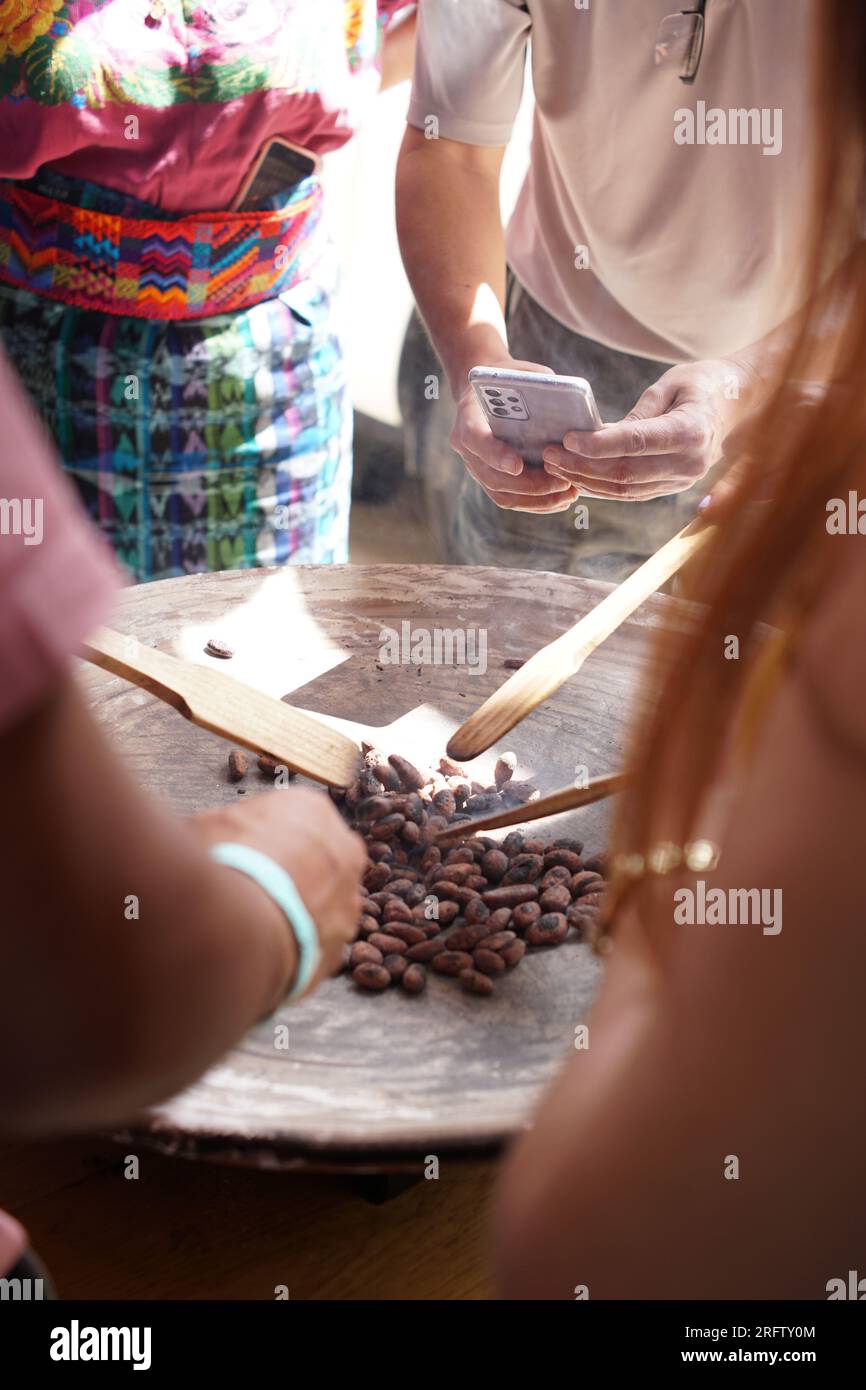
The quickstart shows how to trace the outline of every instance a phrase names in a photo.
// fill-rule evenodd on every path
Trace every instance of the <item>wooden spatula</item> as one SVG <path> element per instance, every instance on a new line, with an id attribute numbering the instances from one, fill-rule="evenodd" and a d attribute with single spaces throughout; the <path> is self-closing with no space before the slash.
<path id="1" fill-rule="evenodd" d="M 690 523 L 636 570 L 575 625 L 536 653 L 467 719 L 452 736 L 447 746 L 448 756 L 460 762 L 470 760 L 486 750 L 543 702 L 578 671 L 584 660 L 691 557 L 704 545 L 714 529 L 698 519 Z"/>
<path id="2" fill-rule="evenodd" d="M 535 801 L 507 810 L 495 812 L 470 820 L 459 822 L 440 832 L 436 838 L 439 843 L 449 839 L 467 837 L 486 829 L 526 823 L 571 810 L 593 803 L 624 790 L 631 779 L 627 773 L 608 774 L 594 779 L 582 788 L 572 786 L 561 789 Z"/>
<path id="3" fill-rule="evenodd" d="M 121 677 L 157 696 L 193 723 L 257 753 L 265 753 L 295 771 L 328 785 L 345 788 L 358 776 L 362 763 L 359 747 L 346 736 L 319 722 L 316 718 L 235 679 L 221 671 L 204 668 L 142 644 L 137 639 L 103 628 L 90 638 L 82 653 L 86 660 Z"/>

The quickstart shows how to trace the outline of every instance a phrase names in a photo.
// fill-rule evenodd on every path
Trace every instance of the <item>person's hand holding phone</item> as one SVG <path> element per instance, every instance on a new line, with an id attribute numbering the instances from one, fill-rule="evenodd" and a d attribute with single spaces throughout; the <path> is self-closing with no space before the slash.
<path id="1" fill-rule="evenodd" d="M 455 421 L 450 440 L 451 447 L 462 459 L 469 473 L 496 505 L 504 509 L 544 513 L 566 511 L 580 495 L 575 484 L 542 468 L 528 467 L 514 448 L 494 436 L 472 386 L 468 383 L 458 400 Z M 551 369 L 544 365 L 506 357 L 488 362 L 493 367 L 550 374 Z"/>
<path id="2" fill-rule="evenodd" d="M 743 368 L 731 358 L 685 364 L 670 369 L 643 393 L 624 419 L 593 432 L 578 431 L 567 434 L 561 446 L 551 445 L 544 451 L 544 472 L 576 487 L 585 495 L 623 501 L 642 501 L 687 490 L 721 458 L 723 441 L 735 422 L 736 403 L 749 382 Z"/>

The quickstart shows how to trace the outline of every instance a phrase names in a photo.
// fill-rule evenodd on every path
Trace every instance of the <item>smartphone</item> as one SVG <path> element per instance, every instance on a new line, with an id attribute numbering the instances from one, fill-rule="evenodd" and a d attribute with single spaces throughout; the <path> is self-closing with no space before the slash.
<path id="1" fill-rule="evenodd" d="M 566 433 L 575 430 L 585 431 L 599 429 L 603 424 L 596 405 L 591 387 L 585 379 L 578 377 L 476 366 L 469 372 L 469 379 L 494 435 L 515 448 L 527 463 L 541 466 L 544 448 L 551 444 L 561 444 Z"/>
<path id="2" fill-rule="evenodd" d="M 231 210 L 244 211 L 256 211 L 268 200 L 281 193 L 290 193 L 294 187 L 313 175 L 318 173 L 321 167 L 321 160 L 312 152 L 275 136 L 262 147 L 232 204 Z"/>

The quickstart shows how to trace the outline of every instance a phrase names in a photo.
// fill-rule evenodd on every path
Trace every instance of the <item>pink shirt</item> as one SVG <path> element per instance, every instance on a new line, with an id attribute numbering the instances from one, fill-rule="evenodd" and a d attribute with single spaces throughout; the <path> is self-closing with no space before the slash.
<path id="1" fill-rule="evenodd" d="M 262 144 L 277 135 L 321 154 L 341 145 L 356 131 L 379 84 L 378 64 L 383 29 L 407 0 L 153 0 L 36 0 L 29 4 L 0 5 L 0 178 L 27 179 L 46 163 L 72 177 L 94 181 L 174 212 L 227 209 Z"/>
<path id="2" fill-rule="evenodd" d="M 110 555 L 88 524 L 72 489 L 58 467 L 51 446 L 7 360 L 0 353 L 0 734 L 10 729 L 53 688 L 79 643 L 107 614 L 120 576 Z M 0 1277 L 16 1263 L 27 1242 L 23 1226 L 0 1210 Z"/>

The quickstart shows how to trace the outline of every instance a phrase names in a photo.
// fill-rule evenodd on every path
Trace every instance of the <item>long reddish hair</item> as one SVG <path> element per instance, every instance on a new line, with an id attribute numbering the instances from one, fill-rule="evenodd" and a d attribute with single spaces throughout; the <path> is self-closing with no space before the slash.
<path id="1" fill-rule="evenodd" d="M 802 264 L 804 309 L 794 343 L 768 404 L 742 436 L 730 461 L 737 474 L 736 488 L 720 510 L 718 532 L 710 541 L 690 579 L 689 595 L 705 606 L 702 620 L 685 634 L 664 637 L 658 647 L 658 692 L 635 731 L 629 765 L 638 776 L 634 792 L 623 799 L 614 832 L 614 850 L 637 855 L 666 840 L 682 846 L 701 835 L 700 810 L 730 745 L 729 736 L 759 651 L 758 624 L 802 619 L 832 583 L 837 565 L 849 552 L 844 543 L 827 535 L 827 500 L 846 495 L 863 478 L 866 453 L 866 151 L 866 8 L 846 0 L 825 0 L 818 6 L 813 87 L 802 99 L 811 101 L 816 151 L 813 186 L 804 178 L 804 199 L 813 198 L 812 230 Z M 819 404 L 792 409 L 792 385 L 818 378 L 830 383 Z M 740 637 L 740 660 L 723 659 L 725 639 L 732 633 Z"/>

